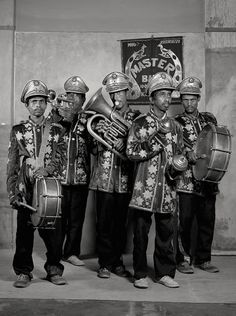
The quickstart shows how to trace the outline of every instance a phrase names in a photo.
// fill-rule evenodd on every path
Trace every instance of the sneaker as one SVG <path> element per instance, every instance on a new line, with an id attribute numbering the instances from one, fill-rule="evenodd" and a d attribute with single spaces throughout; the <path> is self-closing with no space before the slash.
<path id="1" fill-rule="evenodd" d="M 46 278 L 47 280 L 55 285 L 63 285 L 67 284 L 66 280 L 61 276 L 57 274 L 58 275 L 55 275 L 49 276 L 49 274 Z"/>
<path id="2" fill-rule="evenodd" d="M 122 265 L 118 266 L 113 269 L 112 268 L 112 272 L 118 276 L 123 277 L 130 277 L 131 275 L 132 274 L 128 271 L 124 269 L 126 268 Z"/>
<path id="3" fill-rule="evenodd" d="M 219 270 L 216 266 L 212 265 L 210 261 L 206 261 L 208 262 L 203 262 L 205 263 L 194 265 L 200 269 L 210 273 L 215 273 L 219 272 Z"/>
<path id="4" fill-rule="evenodd" d="M 68 258 L 66 259 L 63 259 L 63 261 L 70 263 L 73 265 L 78 266 L 83 266 L 85 265 L 83 261 L 78 258 L 77 256 L 73 255 Z"/>
<path id="5" fill-rule="evenodd" d="M 177 266 L 178 267 L 176 267 L 179 272 L 186 274 L 193 274 L 194 272 L 193 268 L 191 267 L 187 261 L 182 261 L 184 262 L 180 262 Z"/>
<path id="6" fill-rule="evenodd" d="M 148 283 L 147 278 L 141 278 L 139 279 L 135 279 L 134 282 L 134 286 L 137 288 L 144 289 L 148 288 Z"/>
<path id="7" fill-rule="evenodd" d="M 161 279 L 156 280 L 156 282 L 161 284 L 167 287 L 172 288 L 178 288 L 179 286 L 179 285 L 174 279 L 167 275 L 160 278 Z"/>
<path id="8" fill-rule="evenodd" d="M 16 276 L 18 277 L 17 278 L 13 285 L 15 287 L 20 288 L 24 288 L 30 285 L 31 279 L 29 276 L 30 275 L 20 274 Z"/>
<path id="9" fill-rule="evenodd" d="M 97 275 L 98 277 L 103 278 L 110 278 L 110 272 L 107 268 L 103 267 L 105 268 L 99 268 Z"/>

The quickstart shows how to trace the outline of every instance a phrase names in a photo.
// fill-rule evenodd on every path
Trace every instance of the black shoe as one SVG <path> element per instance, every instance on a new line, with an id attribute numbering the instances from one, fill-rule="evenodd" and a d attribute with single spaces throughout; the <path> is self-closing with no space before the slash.
<path id="1" fill-rule="evenodd" d="M 129 271 L 125 270 L 125 267 L 121 265 L 119 266 L 118 266 L 112 269 L 112 272 L 118 276 L 123 277 L 131 277 L 131 273 Z"/>
<path id="2" fill-rule="evenodd" d="M 178 267 L 176 267 L 179 272 L 186 274 L 193 274 L 194 272 L 193 268 L 190 266 L 188 262 L 184 261 L 182 262 L 181 262 L 176 266 Z"/>
<path id="3" fill-rule="evenodd" d="M 54 275 L 50 276 L 48 275 L 46 278 L 48 281 L 56 285 L 63 285 L 67 284 L 66 280 L 61 276 L 57 274 L 58 275 Z"/>
<path id="4" fill-rule="evenodd" d="M 103 267 L 102 267 L 100 268 L 99 269 L 97 275 L 98 277 L 103 278 L 110 278 L 110 272 L 107 268 Z"/>
<path id="5" fill-rule="evenodd" d="M 219 272 L 219 270 L 216 266 L 212 265 L 210 261 L 206 261 L 208 262 L 205 262 L 201 264 L 195 264 L 195 268 L 196 267 L 207 272 L 211 273 L 215 273 Z"/>
<path id="6" fill-rule="evenodd" d="M 15 287 L 20 288 L 24 288 L 30 285 L 31 279 L 29 276 L 30 275 L 20 274 L 16 276 L 18 277 L 17 278 L 13 285 Z"/>

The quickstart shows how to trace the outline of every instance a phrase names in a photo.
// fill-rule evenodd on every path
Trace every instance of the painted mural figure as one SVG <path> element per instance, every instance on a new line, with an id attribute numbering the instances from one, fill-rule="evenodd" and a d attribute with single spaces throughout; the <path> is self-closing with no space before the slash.
<path id="1" fill-rule="evenodd" d="M 176 116 L 176 120 L 180 123 L 183 129 L 183 135 L 187 153 L 187 157 L 189 164 L 187 169 L 182 176 L 182 179 L 178 181 L 177 189 L 179 198 L 179 228 L 177 254 L 176 258 L 177 262 L 177 268 L 179 272 L 190 274 L 194 273 L 192 262 L 197 267 L 205 271 L 214 273 L 220 270 L 211 263 L 211 248 L 213 239 L 215 220 L 215 208 L 216 196 L 218 192 L 218 187 L 217 183 L 201 181 L 197 181 L 194 177 L 193 172 L 193 167 L 198 158 L 195 152 L 196 141 L 200 132 L 206 124 L 210 123 L 217 125 L 216 119 L 212 113 L 198 111 L 198 105 L 201 94 L 202 83 L 198 78 L 192 77 L 187 77 L 177 87 L 180 93 L 182 103 L 184 108 L 184 112 Z M 193 258 L 193 253 L 191 248 L 192 240 L 191 241 L 194 217 L 196 218 L 197 224 L 196 248 Z"/>
<path id="2" fill-rule="evenodd" d="M 95 156 L 89 189 L 96 191 L 96 205 L 97 215 L 96 232 L 97 234 L 96 243 L 99 267 L 97 276 L 101 278 L 110 278 L 111 272 L 121 277 L 129 277 L 130 273 L 125 268 L 122 256 L 126 243 L 126 231 L 128 208 L 132 184 L 133 168 L 133 163 L 119 155 L 123 152 L 125 156 L 126 141 L 127 133 L 122 136 L 118 135 L 114 141 L 113 146 L 115 152 L 102 143 L 98 142 L 97 152 Z M 102 82 L 109 94 L 112 104 L 107 106 L 111 111 L 113 116 L 120 117 L 120 120 L 130 125 L 132 121 L 140 112 L 129 109 L 127 103 L 127 93 L 129 89 L 129 78 L 126 74 L 119 72 L 112 72 L 107 75 Z M 98 134 L 105 137 L 110 128 L 109 120 L 105 120 L 101 119 L 97 124 L 96 129 Z"/>
<path id="3" fill-rule="evenodd" d="M 149 112 L 140 116 L 135 119 L 129 132 L 126 151 L 129 159 L 137 163 L 136 173 L 131 201 L 129 205 L 134 211 L 133 263 L 134 273 L 134 286 L 138 288 L 148 288 L 147 272 L 147 258 L 146 254 L 148 242 L 148 237 L 153 215 L 155 220 L 156 229 L 155 234 L 155 248 L 153 257 L 154 261 L 155 278 L 156 282 L 171 288 L 176 288 L 180 285 L 174 280 L 176 269 L 176 264 L 173 246 L 174 228 L 174 214 L 176 210 L 176 179 L 187 166 L 187 161 L 182 153 L 183 149 L 182 127 L 174 119 L 167 117 L 167 111 L 171 102 L 171 94 L 175 90 L 171 76 L 164 72 L 160 72 L 155 74 L 149 82 L 147 86 L 147 91 L 151 104 L 151 108 Z"/>
<path id="4" fill-rule="evenodd" d="M 45 118 L 44 115 L 47 105 L 48 95 L 48 88 L 41 80 L 30 80 L 25 86 L 22 93 L 21 101 L 29 112 L 29 118 L 22 122 L 13 126 L 11 130 L 7 169 L 7 188 L 9 195 L 10 204 L 17 210 L 16 248 L 13 261 L 13 268 L 17 276 L 14 286 L 21 288 L 27 287 L 30 283 L 34 266 L 32 257 L 35 228 L 32 223 L 29 209 L 21 205 L 24 201 L 27 205 L 32 205 L 33 189 L 36 179 L 40 177 L 49 175 L 57 177 L 59 170 L 50 164 L 52 160 L 56 162 L 60 165 L 62 157 L 59 153 L 63 151 L 64 142 L 61 136 L 64 127 Z M 47 273 L 46 279 L 56 285 L 63 285 L 67 283 L 62 276 L 64 268 L 60 262 L 61 258 L 61 222 L 59 218 L 53 229 L 38 228 L 39 235 L 43 240 L 47 249 L 46 260 L 44 267 Z M 56 148 L 59 149 L 56 155 Z"/>
<path id="5" fill-rule="evenodd" d="M 65 161 L 61 169 L 60 179 L 62 186 L 62 214 L 63 260 L 77 266 L 83 266 L 84 262 L 80 258 L 82 232 L 85 216 L 88 192 L 88 185 L 90 177 L 90 151 L 93 141 L 87 130 L 87 120 L 90 115 L 81 109 L 86 99 L 86 93 L 90 90 L 80 76 L 72 76 L 64 82 L 65 95 L 58 96 L 58 112 L 60 118 L 53 116 L 57 120 L 66 128 L 66 132 L 64 136 L 64 140 L 66 145 L 65 157 Z"/>

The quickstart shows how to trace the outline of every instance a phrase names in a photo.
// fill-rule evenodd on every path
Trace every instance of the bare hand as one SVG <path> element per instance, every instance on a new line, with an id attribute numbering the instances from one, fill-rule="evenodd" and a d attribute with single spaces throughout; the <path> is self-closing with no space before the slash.
<path id="1" fill-rule="evenodd" d="M 36 170 L 35 170 L 34 174 L 34 178 L 38 178 L 47 177 L 49 175 L 48 171 L 44 168 L 41 167 L 39 168 Z"/>
<path id="2" fill-rule="evenodd" d="M 197 160 L 197 156 L 195 152 L 193 151 L 188 151 L 186 154 L 187 158 L 189 162 L 189 163 L 194 164 L 195 164 Z"/>
<path id="3" fill-rule="evenodd" d="M 22 201 L 22 197 L 18 195 L 16 195 L 11 201 L 10 203 L 12 207 L 13 208 L 17 209 L 22 205 L 20 204 Z"/>
<path id="4" fill-rule="evenodd" d="M 99 120 L 99 121 L 96 126 L 95 129 L 98 134 L 104 134 L 108 129 L 109 125 L 108 121 L 104 120 Z"/>
<path id="5" fill-rule="evenodd" d="M 125 139 L 121 138 L 117 139 L 114 143 L 114 147 L 117 151 L 121 152 L 125 150 Z"/>
<path id="6" fill-rule="evenodd" d="M 61 106 L 58 110 L 59 114 L 62 116 L 65 121 L 72 122 L 74 115 L 70 109 L 66 108 L 62 108 Z"/>

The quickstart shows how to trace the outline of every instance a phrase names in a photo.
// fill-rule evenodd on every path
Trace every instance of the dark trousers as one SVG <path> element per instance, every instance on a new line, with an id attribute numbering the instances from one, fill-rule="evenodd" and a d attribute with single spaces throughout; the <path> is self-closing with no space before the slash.
<path id="1" fill-rule="evenodd" d="M 155 238 L 155 247 L 153 257 L 154 263 L 155 277 L 160 278 L 165 275 L 167 275 L 174 278 L 176 269 L 176 265 L 174 251 L 173 246 L 174 224 L 174 218 L 172 214 L 168 214 L 154 213 L 156 233 Z M 139 210 L 134 210 L 134 235 L 133 242 L 134 246 L 133 251 L 133 260 L 134 276 L 136 279 L 145 278 L 147 275 L 147 257 L 146 253 L 148 244 L 148 236 L 152 221 L 152 217 L 153 213 L 151 212 Z"/>
<path id="2" fill-rule="evenodd" d="M 193 259 L 193 252 L 192 248 L 193 242 L 191 237 L 193 236 L 192 230 L 193 226 L 194 219 L 196 218 L 197 225 L 196 240 L 196 248 L 194 252 L 194 263 L 199 264 L 211 260 L 211 249 L 213 238 L 215 222 L 215 209 L 216 195 L 209 195 L 205 197 L 198 196 L 193 194 L 183 193 L 179 193 L 179 227 L 178 232 L 177 255 L 176 259 L 178 263 L 184 261 L 184 255 L 190 256 L 190 263 Z"/>
<path id="3" fill-rule="evenodd" d="M 126 230 L 128 210 L 128 206 L 130 198 L 130 195 L 125 193 L 111 193 L 96 191 L 97 221 L 96 228 L 97 236 L 96 240 L 97 248 L 98 260 L 100 267 L 105 267 L 110 270 L 118 266 L 123 265 L 122 256 L 126 243 L 126 238 L 127 234 Z"/>
<path id="4" fill-rule="evenodd" d="M 62 196 L 63 194 L 62 203 L 62 211 L 63 239 L 65 242 L 63 249 L 63 257 L 66 259 L 72 255 L 79 257 L 80 251 L 82 232 L 85 215 L 87 201 L 88 191 L 88 187 L 83 185 L 71 185 L 67 186 L 62 184 Z"/>
<path id="5" fill-rule="evenodd" d="M 32 255 L 33 249 L 34 239 L 34 235 L 35 229 L 30 222 L 30 216 L 29 211 L 24 208 L 19 208 L 17 215 L 17 220 L 16 243 L 16 248 L 13 261 L 13 269 L 17 275 L 22 273 L 28 275 L 32 277 L 31 273 L 34 267 Z M 55 226 L 55 229 L 38 229 L 39 235 L 43 240 L 47 250 L 46 255 L 46 262 L 44 267 L 48 275 L 55 275 L 57 274 L 62 275 L 64 268 L 60 262 L 62 254 L 61 251 L 61 221 L 62 220 L 58 219 Z"/>

